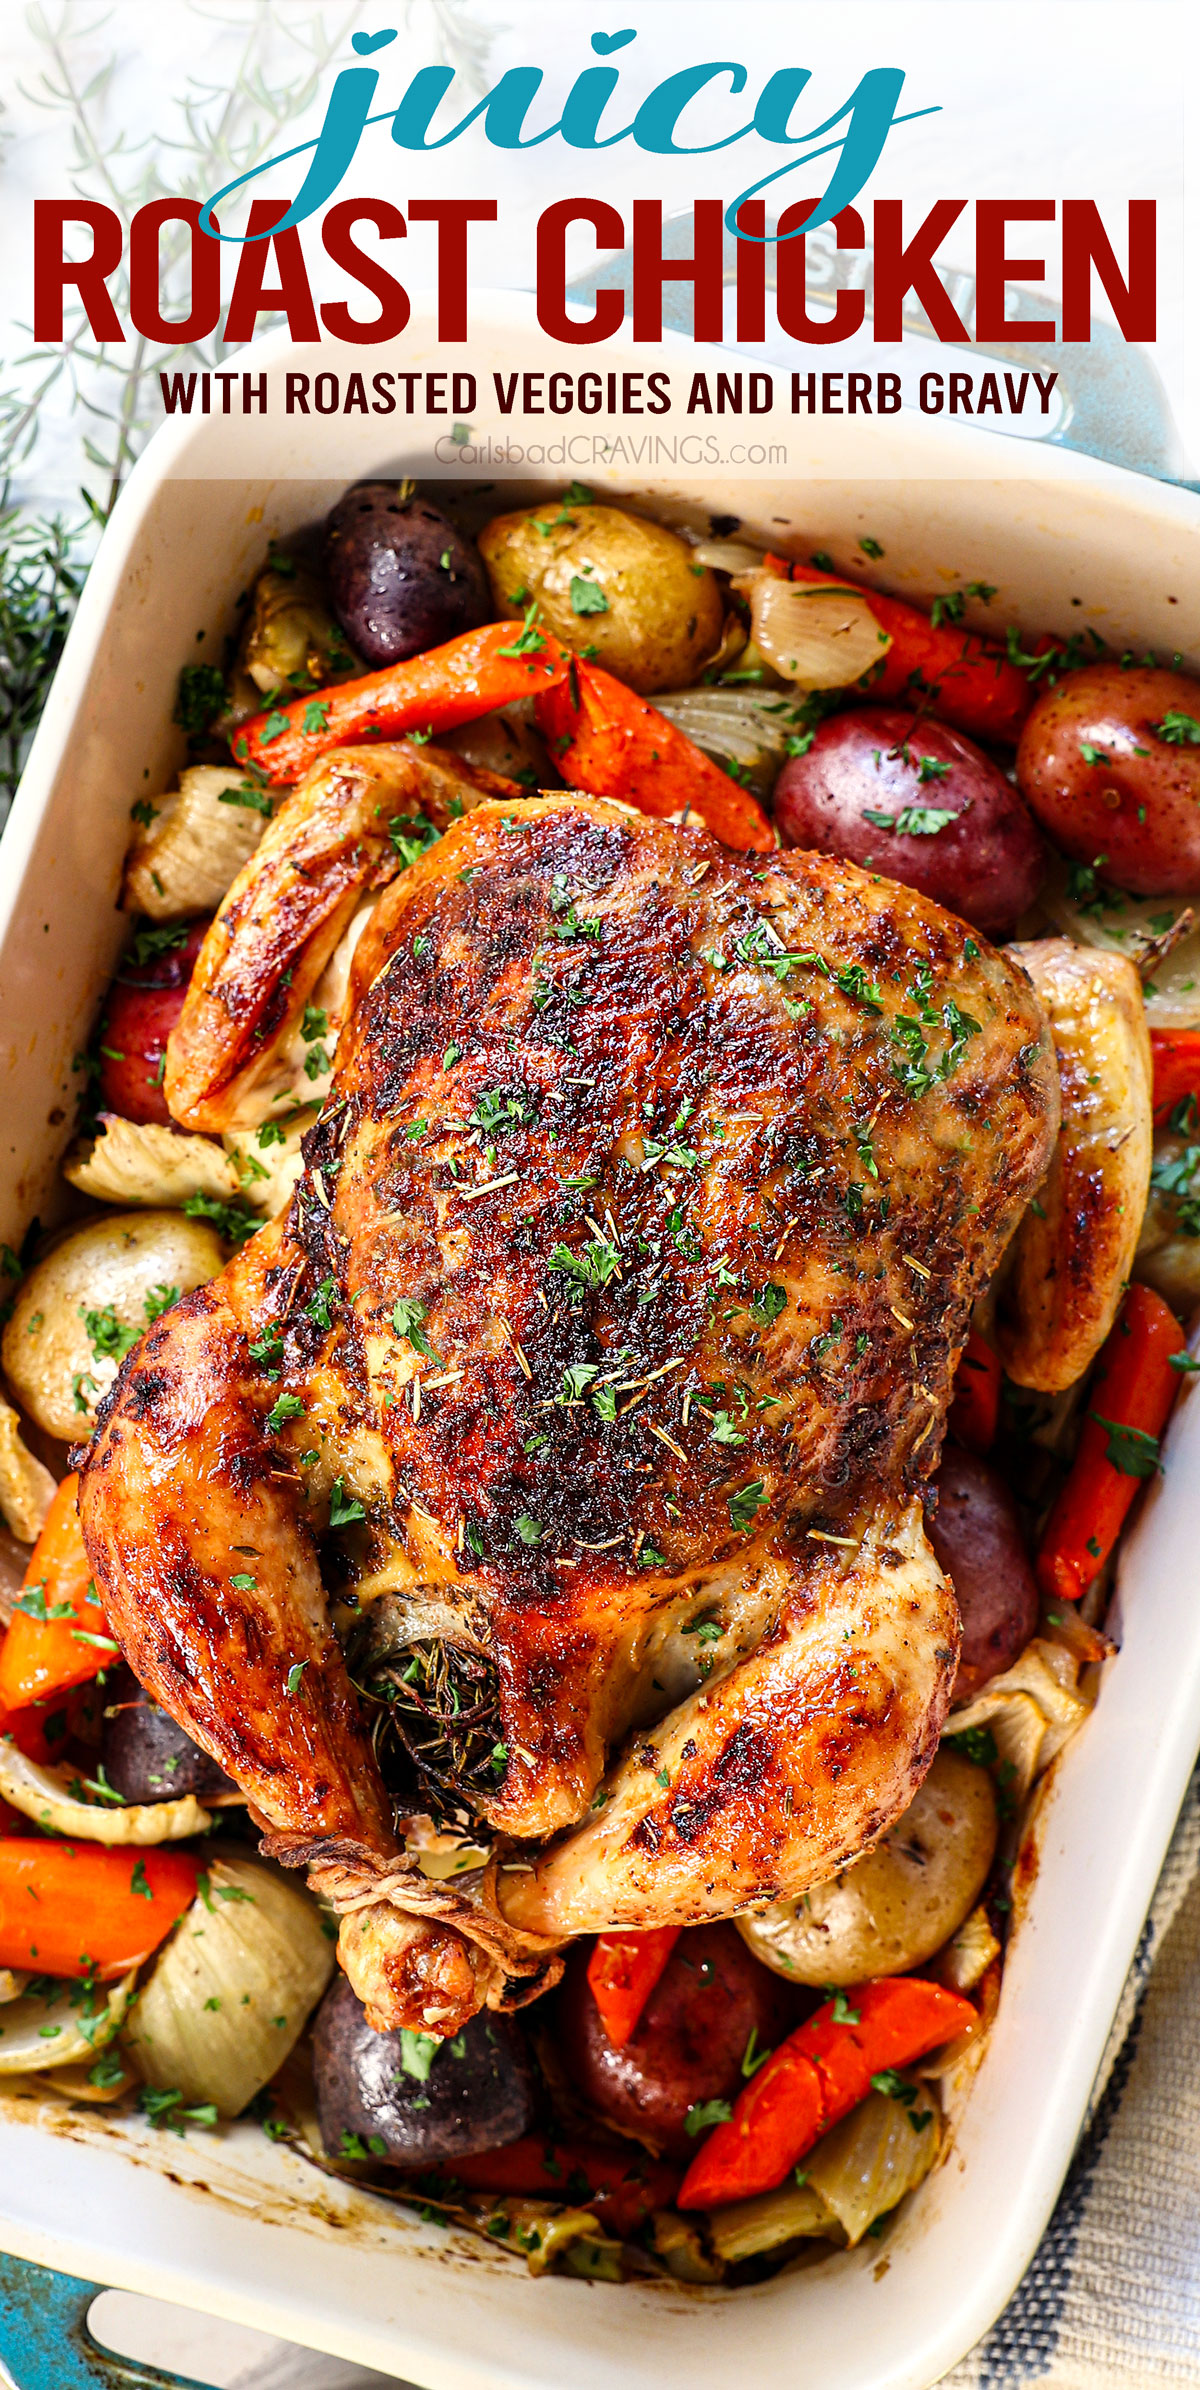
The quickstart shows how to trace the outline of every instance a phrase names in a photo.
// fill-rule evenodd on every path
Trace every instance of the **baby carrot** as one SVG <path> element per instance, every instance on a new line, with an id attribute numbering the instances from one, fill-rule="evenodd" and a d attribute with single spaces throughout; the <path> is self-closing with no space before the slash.
<path id="1" fill-rule="evenodd" d="M 328 749 L 370 739 L 447 732 L 484 714 L 537 694 L 564 677 L 570 658 L 557 642 L 530 620 L 523 626 L 510 620 L 488 625 L 362 678 L 330 687 L 258 714 L 239 728 L 231 744 L 234 757 L 259 769 L 271 785 L 292 785 Z"/>
<path id="2" fill-rule="evenodd" d="M 628 2041 L 668 1963 L 681 1929 L 663 1928 L 630 1933 L 613 1930 L 598 1934 L 587 1968 L 587 1979 L 610 2043 L 618 2048 Z"/>
<path id="3" fill-rule="evenodd" d="M 776 845 L 775 834 L 758 800 L 718 766 L 646 700 L 596 666 L 579 663 L 537 699 L 536 717 L 566 784 L 594 796 L 616 798 L 658 818 L 690 809 L 723 844 L 736 849 L 766 849 Z"/>
<path id="4" fill-rule="evenodd" d="M 14 1712 L 88 1681 L 118 1656 L 98 1601 L 77 1515 L 78 1476 L 73 1472 L 59 1484 L 27 1567 L 22 1592 L 0 1649 L 0 1707 Z"/>
<path id="5" fill-rule="evenodd" d="M 79 1979 L 95 1971 L 102 1979 L 122 1975 L 152 1952 L 195 1897 L 200 1861 L 184 1852 L 163 1849 L 131 1850 L 65 1843 L 41 1837 L 0 1838 L 0 1965 Z"/>
<path id="6" fill-rule="evenodd" d="M 1153 1104 L 1155 1122 L 1164 1122 L 1176 1104 L 1190 1096 L 1200 1105 L 1200 1029 L 1175 1031 L 1151 1031 L 1151 1041 L 1153 1072 Z"/>
<path id="7" fill-rule="evenodd" d="M 819 2138 L 869 2094 L 873 2074 L 909 2064 L 978 2021 L 976 2009 L 963 1997 L 923 1978 L 891 1977 L 839 1992 L 783 2042 L 737 2096 L 730 2118 L 715 2127 L 692 2162 L 677 2198 L 680 2208 L 713 2207 L 777 2187 Z"/>
<path id="8" fill-rule="evenodd" d="M 906 698 L 975 738 L 1015 744 L 1036 695 L 1023 673 L 996 647 L 953 622 L 934 624 L 929 616 L 907 602 L 862 587 L 871 612 L 892 642 L 865 693 L 874 699 Z M 860 588 L 846 576 L 828 573 L 812 566 L 768 555 L 767 565 L 797 581 Z"/>
<path id="9" fill-rule="evenodd" d="M 1053 1507 L 1037 1557 L 1036 1572 L 1043 1593 L 1055 1599 L 1077 1600 L 1085 1593 L 1113 1549 L 1141 1481 L 1157 1472 L 1160 1438 L 1181 1381 L 1172 1359 L 1186 1348 L 1182 1328 L 1160 1294 L 1135 1283 L 1128 1290 L 1102 1351 L 1089 1390 L 1089 1406 L 1073 1466 Z"/>

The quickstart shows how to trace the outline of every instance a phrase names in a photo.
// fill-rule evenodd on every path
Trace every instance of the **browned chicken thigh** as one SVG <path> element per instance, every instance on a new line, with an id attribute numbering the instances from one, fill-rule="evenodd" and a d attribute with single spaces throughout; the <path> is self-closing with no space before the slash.
<path id="1" fill-rule="evenodd" d="M 82 1521 L 108 1615 L 141 1680 L 241 1784 L 278 1857 L 303 1864 L 343 1916 L 340 1955 L 375 2024 L 451 2032 L 475 2007 L 532 1997 L 574 1933 L 714 1918 L 821 1881 L 895 1821 L 929 1765 L 947 1709 L 959 1638 L 956 1605 L 924 1535 L 922 1505 L 971 1308 L 1050 1161 L 1058 1118 L 1056 1063 L 1025 974 L 915 893 L 818 854 L 731 855 L 699 831 L 567 794 L 477 807 L 385 890 L 358 941 L 335 1077 L 288 1213 L 151 1329 L 125 1363 L 83 1469 Z M 254 861 L 218 917 L 172 1052 L 173 1080 L 220 1126 L 225 1022 L 239 1102 L 255 1067 L 229 991 L 254 981 Z M 428 1867 L 435 1826 L 463 1829 L 489 1856 L 459 1875 Z"/>

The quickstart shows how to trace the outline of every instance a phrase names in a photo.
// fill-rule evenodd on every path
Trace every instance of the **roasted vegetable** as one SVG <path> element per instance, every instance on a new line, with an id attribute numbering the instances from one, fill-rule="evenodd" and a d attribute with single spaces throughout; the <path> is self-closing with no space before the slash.
<path id="1" fill-rule="evenodd" d="M 1067 674 L 1039 697 L 1022 731 L 1017 761 L 1020 788 L 1060 850 L 1136 895 L 1174 894 L 1200 888 L 1200 682 L 1180 672 L 1102 662 Z"/>
<path id="2" fill-rule="evenodd" d="M 1099 868 L 1054 859 L 1039 902 L 1054 926 L 1076 944 L 1125 957 L 1138 966 L 1147 1023 L 1153 1032 L 1196 1032 L 1200 1019 L 1200 892 L 1166 897 L 1139 898 L 1113 885 L 1104 872 L 1105 857 L 1098 857 Z"/>
<path id="3" fill-rule="evenodd" d="M 861 592 L 886 642 L 876 649 L 881 661 L 871 670 L 869 690 L 874 699 L 904 701 L 982 741 L 1015 743 L 1034 699 L 1025 674 L 998 649 L 960 625 L 961 600 L 956 610 L 943 600 L 943 618 L 937 622 L 907 602 L 870 589 Z M 813 565 L 767 556 L 765 564 L 801 583 L 843 588 L 856 586 Z"/>
<path id="4" fill-rule="evenodd" d="M 343 629 L 369 667 L 399 662 L 484 624 L 492 613 L 487 576 L 476 547 L 430 499 L 414 496 L 411 484 L 374 481 L 356 484 L 338 501 L 327 519 L 325 557 L 335 609 Z"/>
<path id="5" fill-rule="evenodd" d="M 902 2068 L 978 2022 L 976 2012 L 964 1998 L 924 1979 L 895 1977 L 839 1992 L 789 2038 L 742 2089 L 730 2118 L 717 2124 L 691 2165 L 677 2200 L 681 2208 L 711 2207 L 777 2187 L 820 2137 L 869 2094 L 875 2074 Z"/>
<path id="6" fill-rule="evenodd" d="M 519 631 L 509 622 L 488 625 L 356 681 L 326 691 L 319 701 L 297 701 L 253 718 L 234 736 L 234 756 L 250 763 L 275 786 L 300 780 L 328 750 L 380 739 L 397 740 L 411 733 L 426 739 L 528 699 L 566 675 L 570 658 L 532 619 Z"/>
<path id="7" fill-rule="evenodd" d="M 936 1478 L 937 1508 L 928 1531 L 936 1555 L 952 1583 L 963 1623 L 963 1635 L 953 1697 L 959 1703 L 969 1700 L 992 1677 L 1007 1668 L 1035 1633 L 1038 1613 L 1037 1587 L 1016 1503 L 1005 1479 L 981 1458 L 948 1443 Z"/>
<path id="8" fill-rule="evenodd" d="M 617 798 L 655 817 L 692 814 L 726 845 L 737 848 L 768 848 L 776 844 L 773 829 L 756 798 L 721 769 L 657 709 L 598 667 L 580 663 L 571 674 L 536 698 L 537 721 L 567 781 L 592 795 Z"/>
<path id="9" fill-rule="evenodd" d="M 170 1804 L 190 1794 L 201 1802 L 234 1789 L 222 1770 L 147 1693 L 123 1662 L 106 1676 L 101 1759 L 106 1780 L 125 1803 Z"/>
<path id="10" fill-rule="evenodd" d="M 695 2148 L 696 2118 L 714 2103 L 726 2104 L 742 2084 L 744 2064 L 772 2047 L 796 2019 L 797 1999 L 746 1950 L 732 1923 L 694 1927 L 680 1936 L 634 2030 L 619 2047 L 609 2039 L 590 1987 L 584 1951 L 572 1952 L 559 2000 L 559 2037 L 567 2071 L 590 2107 L 623 2133 L 636 2135 L 670 2156 L 688 2157 Z"/>
<path id="11" fill-rule="evenodd" d="M 1108 1559 L 1141 1484 L 1158 1471 L 1160 1438 L 1183 1378 L 1173 1364 L 1184 1353 L 1186 1343 L 1178 1321 L 1157 1291 L 1135 1284 L 1127 1292 L 1088 1389 L 1088 1409 L 1072 1469 L 1055 1502 L 1037 1555 L 1037 1575 L 1044 1592 L 1052 1599 L 1079 1600 Z"/>
<path id="12" fill-rule="evenodd" d="M 112 1661 L 116 1651 L 95 1592 L 78 1516 L 78 1475 L 72 1471 L 55 1490 L 36 1543 L 0 1649 L 0 1706 L 11 1713 L 35 1702 L 44 1702 L 86 1682 Z"/>
<path id="13" fill-rule="evenodd" d="M 563 2139 L 555 2132 L 526 2137 L 454 2160 L 451 2179 L 460 2189 L 492 2191 L 519 2197 L 533 2195 L 570 2200 L 593 2211 L 606 2227 L 620 2236 L 630 2235 L 646 2226 L 652 2214 L 673 2198 L 680 2181 L 678 2168 L 650 2158 L 632 2145 L 609 2146 Z"/>
<path id="14" fill-rule="evenodd" d="M 1167 1124 L 1178 1106 L 1184 1106 L 1178 1127 L 1195 1127 L 1200 1117 L 1200 1029 L 1186 1028 L 1178 1030 L 1151 1031 L 1154 1118 L 1156 1125 Z"/>
<path id="15" fill-rule="evenodd" d="M 695 677 L 721 644 L 725 605 L 716 579 L 675 532 L 624 509 L 567 500 L 492 518 L 479 537 L 498 612 L 521 617 L 533 602 L 556 638 L 643 695 L 680 688 Z"/>
<path id="16" fill-rule="evenodd" d="M 186 2104 L 211 2103 L 222 2116 L 236 2116 L 273 2076 L 296 2043 L 334 1968 L 333 1949 L 311 1897 L 263 1863 L 227 1851 L 206 1856 L 194 1904 L 156 1962 L 123 2035 L 124 2045 L 145 2081 L 161 2090 L 176 2090 Z"/>
<path id="17" fill-rule="evenodd" d="M 197 1193 L 227 1203 L 239 1194 L 242 1182 L 234 1163 L 219 1144 L 206 1137 L 183 1134 L 155 1123 L 135 1123 L 111 1114 L 101 1114 L 95 1136 L 80 1140 L 68 1153 L 63 1164 L 63 1176 L 80 1191 L 103 1203 L 177 1209 Z"/>
<path id="18" fill-rule="evenodd" d="M 163 1082 L 167 1039 L 183 1007 L 187 986 L 208 925 L 202 921 L 139 931 L 108 992 L 98 1028 L 100 1102 L 106 1109 L 133 1123 L 170 1124 Z"/>
<path id="19" fill-rule="evenodd" d="M 255 583 L 252 602 L 242 636 L 234 679 L 233 719 L 258 710 L 262 699 L 317 687 L 362 673 L 363 662 L 351 647 L 325 601 L 321 583 L 305 564 L 289 556 L 277 555 Z"/>
<path id="20" fill-rule="evenodd" d="M 134 1853 L 25 1835 L 0 1840 L 0 1966 L 26 1969 L 74 1979 L 112 1980 L 140 1964 L 157 1946 L 194 1897 L 199 1861 L 184 1851 L 155 1849 Z"/>
<path id="21" fill-rule="evenodd" d="M 332 2156 L 368 2156 L 408 2168 L 449 2161 L 516 2140 L 531 2126 L 535 2109 L 534 2074 L 520 2027 L 509 2017 L 484 2012 L 475 2016 L 448 2042 L 414 2032 L 376 2033 L 367 2025 L 364 2011 L 345 1976 L 339 1976 L 322 2005 L 314 2033 L 314 2062 L 319 2121 L 326 2150 Z"/>
<path id="22" fill-rule="evenodd" d="M 875 1847 L 797 1901 L 779 1900 L 738 1920 L 739 1930 L 756 1957 L 794 1981 L 817 1986 L 902 1974 L 922 1965 L 951 1937 L 973 1906 L 990 1869 L 996 1841 L 996 1809 L 992 1784 L 985 1770 L 946 1749 L 940 1750 L 908 1810 Z"/>
<path id="23" fill-rule="evenodd" d="M 731 2264 L 801 2238 L 826 2237 L 851 2247 L 927 2175 L 940 2150 L 940 2117 L 927 2092 L 897 2073 L 887 2091 L 873 2090 L 818 2142 L 805 2161 L 802 2180 L 710 2213 L 708 2234 L 718 2255 Z"/>
<path id="24" fill-rule="evenodd" d="M 951 1435 L 970 1452 L 982 1454 L 991 1449 L 997 1433 L 1002 1380 L 999 1357 L 993 1344 L 973 1325 L 961 1355 L 954 1379 L 952 1400 L 947 1424 Z"/>
<path id="25" fill-rule="evenodd" d="M 1007 936 L 1036 895 L 1048 861 L 1043 840 L 1021 797 L 987 755 L 961 732 L 943 723 L 919 719 L 911 707 L 862 706 L 836 714 L 819 725 L 806 752 L 786 761 L 775 789 L 775 816 L 784 841 L 846 858 L 919 890 L 992 937 Z"/>
<path id="26" fill-rule="evenodd" d="M 1159 1132 L 1155 1136 L 1149 1199 L 1139 1239 L 1134 1268 L 1138 1279 L 1153 1287 L 1181 1317 L 1187 1318 L 1200 1299 L 1200 1143 L 1194 1130 L 1187 1133 Z"/>
<path id="27" fill-rule="evenodd" d="M 1036 1781 L 1059 1754 L 1088 1715 L 1094 1695 L 1081 1689 L 1080 1678 L 1088 1653 L 1059 1636 L 1035 1637 L 1011 1668 L 989 1682 L 973 1702 L 951 1716 L 947 1737 L 950 1746 L 999 1769 L 1007 1813 L 1016 1814 Z M 1113 1648 L 1097 1636 L 1095 1657 Z"/>
<path id="28" fill-rule="evenodd" d="M 41 1766 L 18 1750 L 15 1744 L 0 1738 L 0 1799 L 48 1833 L 117 1848 L 132 1846 L 143 1848 L 187 1839 L 207 1830 L 212 1820 L 191 1794 L 147 1805 L 129 1805 L 101 1775 L 84 1781 L 76 1768 Z"/>
<path id="29" fill-rule="evenodd" d="M 606 1932 L 597 1936 L 587 1967 L 587 1982 L 607 2038 L 614 2047 L 620 2047 L 630 2038 L 654 1989 L 666 1969 L 681 1929 L 672 1926 L 639 1933 Z"/>
<path id="30" fill-rule="evenodd" d="M 1115 956 L 1083 951 L 1061 939 L 1047 939 L 1011 949 L 1029 973 L 1050 1022 L 1062 1095 L 1062 1125 L 1051 1171 L 1017 1232 L 999 1306 L 996 1339 L 1005 1370 L 1017 1384 L 1054 1394 L 1082 1377 L 1108 1333 L 1131 1270 L 1149 1187 L 1152 1152 L 1150 1049 L 1138 977 L 1133 965 Z"/>
<path id="31" fill-rule="evenodd" d="M 19 1287 L 3 1341 L 3 1363 L 9 1381 L 32 1419 L 49 1434 L 70 1441 L 89 1431 L 100 1398 L 115 1378 L 120 1361 L 139 1336 L 178 1296 L 214 1277 L 223 1268 L 223 1248 L 213 1228 L 177 1211 L 153 1210 L 110 1215 L 69 1232 L 33 1267 Z"/>
<path id="32" fill-rule="evenodd" d="M 137 808 L 139 829 L 126 858 L 122 900 L 124 909 L 164 923 L 211 911 L 221 900 L 258 843 L 272 810 L 272 800 L 257 780 L 238 765 L 195 765 L 179 773 L 179 786 L 151 805 L 142 800 Z"/>
<path id="33" fill-rule="evenodd" d="M 797 703 L 791 692 L 772 688 L 751 689 L 720 686 L 704 686 L 655 696 L 655 709 L 708 757 L 763 798 L 769 794 L 776 781 L 790 739 L 795 738 L 803 723 L 802 701 Z"/>
<path id="34" fill-rule="evenodd" d="M 40 1532 L 54 1495 L 55 1481 L 48 1469 L 29 1449 L 24 1440 L 18 1413 L 0 1396 L 0 1514 L 13 1536 L 21 1543 L 33 1543 Z"/>
<path id="35" fill-rule="evenodd" d="M 224 1143 L 230 1166 L 246 1202 L 265 1217 L 276 1218 L 285 1210 L 303 1170 L 302 1139 L 318 1117 L 319 1105 L 293 1102 L 258 1126 L 226 1132 Z M 306 1091 L 327 1086 L 329 1074 L 318 1067 L 315 1082 L 307 1067 L 319 1042 L 330 1061 L 342 1024 L 344 995 L 336 1008 L 331 1010 L 323 983 L 331 982 L 339 975 L 341 960 L 357 927 L 353 923 L 314 992 L 312 1015 L 323 1016 L 328 1026 L 324 1036 L 303 1042 L 304 1014 L 297 1031 L 281 1048 L 281 1072 L 292 1065 L 292 1085 L 304 1084 Z"/>
<path id="36" fill-rule="evenodd" d="M 43 1974 L 33 1979 L 33 1987 L 0 2008 L 0 2077 L 78 2064 L 94 2068 L 100 2053 L 116 2034 L 128 2010 L 136 1982 L 135 1969 L 118 1982 L 104 1987 L 92 1982 L 69 1984 Z"/>
<path id="37" fill-rule="evenodd" d="M 441 743 L 474 766 L 512 781 L 527 793 L 558 786 L 560 777 L 533 725 L 516 711 L 496 710 L 447 733 Z"/>
<path id="38" fill-rule="evenodd" d="M 865 594 L 838 582 L 795 583 L 769 570 L 761 570 L 735 584 L 750 601 L 750 635 L 754 652 L 780 677 L 806 690 L 850 687 L 880 666 L 890 644 L 889 636 L 876 619 Z"/>

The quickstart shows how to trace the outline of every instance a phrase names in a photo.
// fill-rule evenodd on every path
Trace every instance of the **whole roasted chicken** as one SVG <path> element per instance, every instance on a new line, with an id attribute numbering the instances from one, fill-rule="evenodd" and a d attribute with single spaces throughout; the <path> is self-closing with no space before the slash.
<path id="1" fill-rule="evenodd" d="M 169 1057 L 167 1088 L 179 1122 L 208 1129 L 249 1117 L 282 1037 L 371 886 L 399 867 L 380 830 L 399 801 L 462 816 L 378 896 L 355 945 L 334 1080 L 287 1213 L 150 1329 L 124 1364 L 83 1468 L 82 1522 L 107 1613 L 140 1679 L 242 1787 L 277 1859 L 300 1865 L 341 1916 L 340 1957 L 375 2026 L 452 2033 L 481 2005 L 518 2005 L 552 1980 L 566 1939 L 602 1927 L 693 1923 L 818 1884 L 890 1827 L 929 1766 L 948 1705 L 959 1639 L 956 1605 L 924 1534 L 923 1502 L 971 1309 L 1052 1157 L 1060 1098 L 1047 1023 L 1025 973 L 919 895 L 815 853 L 734 856 L 704 833 L 572 794 L 498 798 L 435 749 L 398 745 L 336 755 L 288 800 L 212 926 Z"/>

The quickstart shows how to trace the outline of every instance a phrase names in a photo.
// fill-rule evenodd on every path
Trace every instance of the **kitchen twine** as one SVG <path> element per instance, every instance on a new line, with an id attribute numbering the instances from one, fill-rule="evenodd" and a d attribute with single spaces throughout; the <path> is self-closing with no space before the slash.
<path id="1" fill-rule="evenodd" d="M 1018 2290 L 989 2334 L 945 2379 L 948 2390 L 1131 2390 L 1158 2382 L 1200 2386 L 1200 1845 L 1200 1771 L 1193 1777 L 1117 2013 L 1074 2159 L 1051 2223 Z M 275 2353 L 238 2374 L 230 2390 L 373 2390 L 388 2377 L 280 2345 Z"/>

